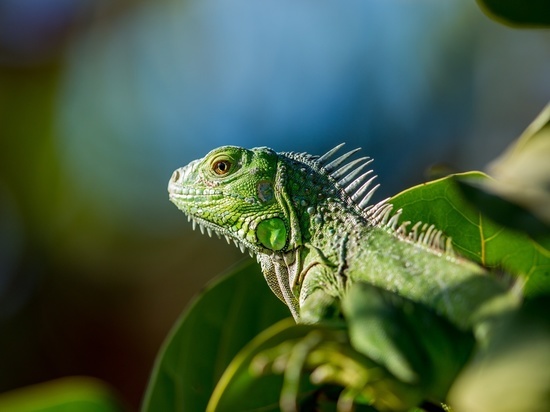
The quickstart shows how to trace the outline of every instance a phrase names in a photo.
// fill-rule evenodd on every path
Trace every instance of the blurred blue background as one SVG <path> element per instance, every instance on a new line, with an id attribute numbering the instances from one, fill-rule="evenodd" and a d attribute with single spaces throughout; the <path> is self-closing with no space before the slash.
<path id="1" fill-rule="evenodd" d="M 166 185 L 172 171 L 219 145 L 268 146 L 281 151 L 307 151 L 320 154 L 343 141 L 375 158 L 374 167 L 382 184 L 378 196 L 388 196 L 425 179 L 424 170 L 439 162 L 455 170 L 481 169 L 502 151 L 538 114 L 550 97 L 550 32 L 511 29 L 487 19 L 472 0 L 371 0 L 321 1 L 121 0 L 109 2 L 94 0 L 0 0 L 0 337 L 0 392 L 61 376 L 81 374 L 99 377 L 113 385 L 132 410 L 138 407 L 154 356 L 166 333 L 189 299 L 210 279 L 244 257 L 236 248 L 193 232 L 182 214 L 167 201 Z"/>

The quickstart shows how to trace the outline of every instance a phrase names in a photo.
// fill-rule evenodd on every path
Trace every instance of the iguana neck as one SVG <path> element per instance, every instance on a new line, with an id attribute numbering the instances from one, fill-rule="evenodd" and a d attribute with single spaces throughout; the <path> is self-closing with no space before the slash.
<path id="1" fill-rule="evenodd" d="M 282 189 L 290 200 L 290 206 L 299 226 L 301 237 L 301 244 L 308 243 L 324 250 L 328 249 L 332 246 L 333 240 L 337 240 L 343 236 L 353 227 L 359 225 L 363 227 L 371 226 L 369 221 L 355 211 L 342 199 L 340 191 L 328 177 L 313 170 L 308 165 L 281 155 L 280 166 L 284 171 L 283 176 Z"/>

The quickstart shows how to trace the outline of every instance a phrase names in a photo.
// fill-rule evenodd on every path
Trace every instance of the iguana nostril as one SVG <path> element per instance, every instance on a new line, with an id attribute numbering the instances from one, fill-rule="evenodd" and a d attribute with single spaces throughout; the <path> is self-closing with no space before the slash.
<path id="1" fill-rule="evenodd" d="M 180 174 L 179 170 L 176 170 L 172 175 L 171 181 L 175 183 L 177 183 L 178 182 L 180 178 Z"/>

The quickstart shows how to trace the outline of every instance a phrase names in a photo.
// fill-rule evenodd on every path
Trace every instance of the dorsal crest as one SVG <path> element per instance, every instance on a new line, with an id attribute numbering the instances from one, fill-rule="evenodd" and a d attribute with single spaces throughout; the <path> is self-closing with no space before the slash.
<path id="1" fill-rule="evenodd" d="M 345 145 L 342 143 L 321 156 L 304 153 L 289 152 L 283 154 L 289 158 L 303 162 L 319 173 L 327 177 L 340 193 L 343 200 L 363 216 L 374 223 L 373 218 L 380 215 L 380 210 L 392 205 L 387 204 L 387 199 L 374 205 L 370 204 L 370 200 L 379 186 L 379 184 L 373 184 L 377 176 L 373 174 L 373 170 L 367 167 L 373 162 L 373 159 L 367 156 L 358 158 L 350 161 L 351 157 L 362 149 L 357 148 L 340 155 L 336 156 L 337 152 Z"/>
<path id="2" fill-rule="evenodd" d="M 393 205 L 388 202 L 389 197 L 375 204 L 369 203 L 380 184 L 374 182 L 377 177 L 369 167 L 374 159 L 366 156 L 355 159 L 351 158 L 362 148 L 356 148 L 339 155 L 337 155 L 345 143 L 341 143 L 324 154 L 320 156 L 306 153 L 288 152 L 282 154 L 292 159 L 303 162 L 319 173 L 327 177 L 340 193 L 341 197 L 349 206 L 375 226 L 386 227 L 390 229 L 398 236 L 405 239 L 436 250 L 453 254 L 451 240 L 433 226 L 418 222 L 409 229 L 411 221 L 399 222 L 402 210 L 394 211 Z"/>

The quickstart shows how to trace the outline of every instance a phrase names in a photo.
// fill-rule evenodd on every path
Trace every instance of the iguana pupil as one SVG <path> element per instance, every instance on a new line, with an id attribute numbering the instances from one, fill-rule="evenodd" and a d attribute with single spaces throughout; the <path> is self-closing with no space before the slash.
<path id="1" fill-rule="evenodd" d="M 229 161 L 228 161 L 222 160 L 224 161 L 219 161 L 215 163 L 213 169 L 215 173 L 219 175 L 223 175 L 227 173 L 229 170 L 231 165 Z"/>
<path id="2" fill-rule="evenodd" d="M 268 249 L 275 251 L 283 249 L 287 241 L 287 229 L 282 219 L 278 218 L 272 218 L 270 219 L 266 219 L 259 223 L 256 229 L 256 236 L 261 244 Z"/>

